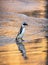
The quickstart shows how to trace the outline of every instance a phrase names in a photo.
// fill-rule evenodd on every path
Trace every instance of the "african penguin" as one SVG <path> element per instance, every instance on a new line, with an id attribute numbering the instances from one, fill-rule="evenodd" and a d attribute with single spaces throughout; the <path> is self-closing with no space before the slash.
<path id="1" fill-rule="evenodd" d="M 29 25 L 25 22 L 23 22 L 20 29 L 19 33 L 17 35 L 16 39 L 16 43 L 18 47 L 19 51 L 21 51 L 22 55 L 25 59 L 27 59 L 26 52 L 25 48 L 23 44 L 23 39 L 22 39 L 24 35 L 25 31 L 25 26 Z"/>

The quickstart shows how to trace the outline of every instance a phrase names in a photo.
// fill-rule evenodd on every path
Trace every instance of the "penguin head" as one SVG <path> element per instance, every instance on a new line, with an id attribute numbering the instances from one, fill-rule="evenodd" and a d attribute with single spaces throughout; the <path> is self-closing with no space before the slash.
<path id="1" fill-rule="evenodd" d="M 25 26 L 27 26 L 29 25 L 25 22 L 23 22 L 24 27 Z"/>

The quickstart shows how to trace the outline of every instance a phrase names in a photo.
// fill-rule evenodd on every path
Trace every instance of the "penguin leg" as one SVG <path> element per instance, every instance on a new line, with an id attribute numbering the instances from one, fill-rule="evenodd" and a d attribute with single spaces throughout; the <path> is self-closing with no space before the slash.
<path id="1" fill-rule="evenodd" d="M 22 38 L 20 39 L 23 41 L 24 41 Z"/>

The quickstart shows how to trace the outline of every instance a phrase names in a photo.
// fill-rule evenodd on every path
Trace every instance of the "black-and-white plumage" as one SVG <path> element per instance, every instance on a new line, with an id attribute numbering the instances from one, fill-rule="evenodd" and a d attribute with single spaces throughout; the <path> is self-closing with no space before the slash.
<path id="1" fill-rule="evenodd" d="M 28 24 L 24 22 L 23 22 L 21 26 L 20 30 L 16 38 L 16 42 L 18 46 L 18 48 L 21 52 L 23 57 L 26 59 L 27 59 L 26 52 L 26 51 L 22 42 L 23 41 L 22 37 L 23 38 L 25 31 L 25 26 L 29 25 Z"/>
<path id="2" fill-rule="evenodd" d="M 22 23 L 20 30 L 18 34 L 18 37 L 21 38 L 24 36 L 25 30 L 25 26 L 29 25 L 28 24 L 24 22 L 25 23 Z"/>

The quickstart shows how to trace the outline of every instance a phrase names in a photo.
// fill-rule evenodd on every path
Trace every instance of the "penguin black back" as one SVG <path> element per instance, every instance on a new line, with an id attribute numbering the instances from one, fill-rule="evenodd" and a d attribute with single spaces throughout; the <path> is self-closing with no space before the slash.
<path id="1" fill-rule="evenodd" d="M 21 34 L 22 30 L 23 30 L 22 26 L 21 26 L 19 34 Z"/>

